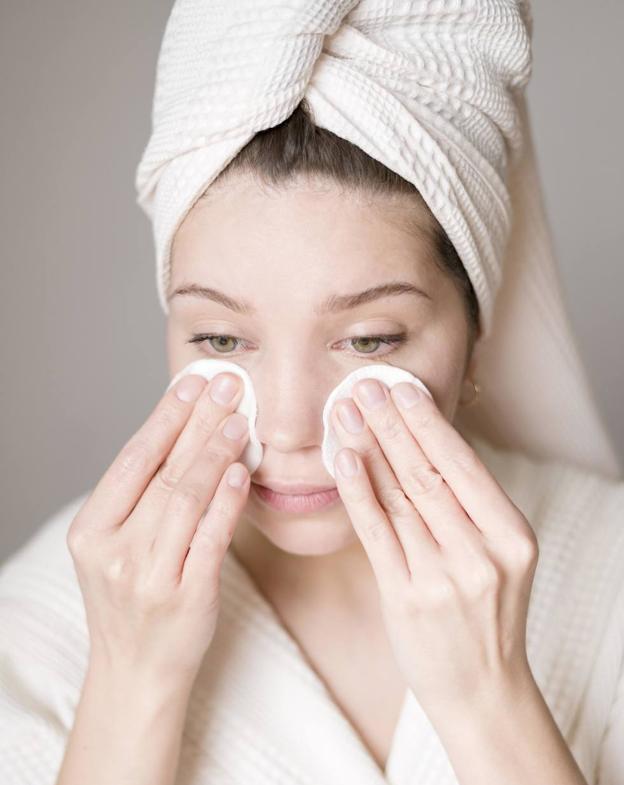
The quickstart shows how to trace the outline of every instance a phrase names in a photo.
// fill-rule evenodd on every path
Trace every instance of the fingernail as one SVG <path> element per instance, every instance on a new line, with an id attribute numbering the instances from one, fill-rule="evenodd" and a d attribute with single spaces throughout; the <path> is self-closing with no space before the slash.
<path id="1" fill-rule="evenodd" d="M 338 416 L 341 423 L 346 430 L 351 433 L 356 433 L 361 432 L 364 426 L 364 421 L 356 405 L 351 400 L 347 400 L 338 404 Z"/>
<path id="2" fill-rule="evenodd" d="M 247 432 L 247 419 L 241 413 L 233 413 L 227 420 L 223 429 L 223 434 L 230 439 L 239 439 Z"/>
<path id="3" fill-rule="evenodd" d="M 237 381 L 230 376 L 219 375 L 212 381 L 210 389 L 210 397 L 216 402 L 222 405 L 228 404 L 233 399 L 237 389 Z"/>
<path id="4" fill-rule="evenodd" d="M 175 388 L 175 394 L 181 401 L 190 402 L 196 400 L 200 395 L 206 384 L 206 379 L 196 374 L 189 374 L 179 381 Z"/>
<path id="5" fill-rule="evenodd" d="M 393 388 L 393 395 L 401 407 L 408 408 L 417 403 L 421 398 L 423 394 L 421 390 L 411 383 L 407 382 L 406 383 L 402 383 Z"/>
<path id="6" fill-rule="evenodd" d="M 376 381 L 370 379 L 359 383 L 356 391 L 358 396 L 367 408 L 376 408 L 385 402 L 386 398 L 385 392 L 381 385 Z"/>

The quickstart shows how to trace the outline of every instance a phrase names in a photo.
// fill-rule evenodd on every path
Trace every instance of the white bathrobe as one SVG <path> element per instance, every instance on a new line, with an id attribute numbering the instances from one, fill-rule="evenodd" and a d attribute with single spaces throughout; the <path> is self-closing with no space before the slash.
<path id="1" fill-rule="evenodd" d="M 176 784 L 187 785 L 458 785 L 439 738 L 410 690 L 406 694 L 385 771 L 381 771 L 362 740 L 234 554 L 228 550 L 222 569 L 221 604 L 216 633 L 198 676 L 189 703 Z M 536 462 L 517 452 L 499 450 L 475 438 L 472 443 L 504 489 L 525 514 L 539 537 L 540 553 L 529 609 L 527 636 L 528 655 L 533 674 L 589 785 L 624 785 L 624 483 L 561 462 Z M 86 497 L 81 495 L 56 513 L 0 568 L 0 784 L 5 785 L 54 785 L 72 723 L 87 665 L 88 637 L 83 602 L 65 539 L 68 525 Z"/>

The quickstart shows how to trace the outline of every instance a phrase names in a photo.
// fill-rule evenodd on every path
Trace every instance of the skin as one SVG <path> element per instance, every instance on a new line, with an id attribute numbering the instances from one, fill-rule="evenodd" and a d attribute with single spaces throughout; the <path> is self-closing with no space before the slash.
<path id="1" fill-rule="evenodd" d="M 538 556 L 538 541 L 530 525 L 453 424 L 465 379 L 476 363 L 461 295 L 450 278 L 433 263 L 425 218 L 415 232 L 408 218 L 416 212 L 410 199 L 363 198 L 326 183 L 301 182 L 268 192 L 248 177 L 223 182 L 196 205 L 178 231 L 173 252 L 172 290 L 191 283 L 213 286 L 236 298 L 252 298 L 255 315 L 234 313 L 222 305 L 190 297 L 172 298 L 166 332 L 171 375 L 202 355 L 200 346 L 187 343 L 192 333 L 226 333 L 243 340 L 242 349 L 218 354 L 244 366 L 254 381 L 259 407 L 257 434 L 265 448 L 262 463 L 250 480 L 305 478 L 318 483 L 330 483 L 320 459 L 322 407 L 330 390 L 360 363 L 379 362 L 378 345 L 365 344 L 365 356 L 343 348 L 349 336 L 408 331 L 409 341 L 382 358 L 419 376 L 431 392 L 408 403 L 399 394 L 417 389 L 411 384 L 381 385 L 382 402 L 372 408 L 364 396 L 365 379 L 354 385 L 354 397 L 337 402 L 330 417 L 342 445 L 334 465 L 341 504 L 312 516 L 277 514 L 249 496 L 230 544 L 268 597 L 302 598 L 297 609 L 347 607 L 356 627 L 366 621 L 376 595 L 395 664 L 435 728 L 461 785 L 587 784 L 531 674 L 526 651 L 527 610 Z M 313 312 L 327 296 L 358 291 L 392 279 L 411 280 L 429 295 L 388 297 L 327 318 Z M 341 427 L 337 410 L 346 403 L 361 421 L 361 431 L 351 434 Z M 356 473 L 342 474 L 341 459 L 350 458 Z M 383 768 L 386 749 L 377 760 Z"/>
<path id="2" fill-rule="evenodd" d="M 215 630 L 219 604 L 219 569 L 228 547 L 233 547 L 262 590 L 302 598 L 299 608 L 341 608 L 354 626 L 369 625 L 366 614 L 377 596 L 393 662 L 434 725 L 461 785 L 549 783 L 556 785 L 587 785 L 527 667 L 525 639 L 527 609 L 537 557 L 537 540 L 529 524 L 452 423 L 470 355 L 464 311 L 456 288 L 428 257 L 427 226 L 408 232 L 409 204 L 360 199 L 323 184 L 268 195 L 251 182 L 239 181 L 197 205 L 178 232 L 172 285 L 199 283 L 225 290 L 232 298 L 253 295 L 257 315 L 235 313 L 208 301 L 187 298 L 173 304 L 166 331 L 172 376 L 201 354 L 189 340 L 195 332 L 231 333 L 253 347 L 231 356 L 251 373 L 259 401 L 258 435 L 266 447 L 257 481 L 274 477 L 328 482 L 320 459 L 321 409 L 328 393 L 345 374 L 374 357 L 343 346 L 350 336 L 407 331 L 411 338 L 403 348 L 382 356 L 421 377 L 432 393 L 407 406 L 398 395 L 414 385 L 396 384 L 375 409 L 368 406 L 360 380 L 353 398 L 340 400 L 330 414 L 341 444 L 335 467 L 341 504 L 318 516 L 286 516 L 261 508 L 249 494 L 249 475 L 238 459 L 249 435 L 228 435 L 228 425 L 245 419 L 235 411 L 243 389 L 228 403 L 212 401 L 215 383 L 189 374 L 167 392 L 141 428 L 122 449 L 73 520 L 66 537 L 85 603 L 90 642 L 88 669 L 57 785 L 130 781 L 139 785 L 172 785 L 176 775 L 184 721 L 194 680 Z M 415 281 L 429 296 L 387 298 L 321 319 L 312 308 L 326 297 L 376 285 L 392 277 Z M 359 433 L 343 431 L 336 413 L 346 403 L 362 418 Z M 379 678 L 353 667 L 355 692 Z M 341 474 L 341 457 L 355 460 L 355 474 Z M 242 470 L 242 486 L 227 483 L 235 469 Z M 366 658 L 374 657 L 366 639 Z"/>
<path id="3" fill-rule="evenodd" d="M 452 421 L 462 398 L 470 399 L 475 353 L 469 354 L 469 328 L 461 294 L 450 277 L 433 264 L 426 217 L 408 196 L 362 196 L 322 181 L 300 180 L 287 187 L 269 189 L 248 176 L 237 176 L 211 186 L 206 199 L 197 202 L 178 229 L 173 246 L 170 293 L 188 282 L 214 287 L 237 299 L 249 300 L 258 310 L 254 316 L 238 314 L 219 303 L 187 295 L 171 298 L 167 323 L 168 366 L 171 377 L 193 360 L 208 356 L 229 359 L 247 370 L 253 381 L 258 403 L 257 435 L 264 447 L 263 460 L 250 481 L 303 479 L 324 486 L 336 484 L 321 462 L 322 408 L 331 389 L 353 369 L 375 362 L 386 362 L 409 370 L 423 380 L 447 418 Z M 269 510 L 251 493 L 232 540 L 232 548 L 269 597 L 305 597 L 307 603 L 344 604 L 365 616 L 377 591 L 369 561 L 343 504 L 302 517 Z M 393 280 L 408 280 L 423 289 L 431 299 L 408 294 L 386 297 L 329 317 L 315 315 L 313 307 L 331 295 L 357 292 Z M 349 341 L 353 336 L 396 333 L 408 331 L 408 341 L 393 350 L 384 344 Z M 194 345 L 188 340 L 197 333 L 218 333 L 235 337 L 220 347 L 218 339 Z M 416 213 L 421 230 L 408 222 Z"/>

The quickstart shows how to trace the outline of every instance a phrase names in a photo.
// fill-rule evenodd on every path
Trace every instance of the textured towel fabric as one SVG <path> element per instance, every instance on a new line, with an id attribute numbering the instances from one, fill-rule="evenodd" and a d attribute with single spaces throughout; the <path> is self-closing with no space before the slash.
<path id="1" fill-rule="evenodd" d="M 565 316 L 540 193 L 521 86 L 526 74 L 526 33 L 521 24 L 528 7 L 508 0 L 332 3 L 313 0 L 200 2 L 174 4 L 159 59 L 152 136 L 137 176 L 141 202 L 154 221 L 159 292 L 165 311 L 169 241 L 185 210 L 256 131 L 281 122 L 305 95 L 319 125 L 338 133 L 416 184 L 457 247 L 476 287 L 485 316 L 492 307 L 490 336 L 482 346 L 477 377 L 483 386 L 481 405 L 467 410 L 470 422 L 495 444 L 471 438 L 480 457 L 535 529 L 541 549 L 529 605 L 527 648 L 531 670 L 589 785 L 621 785 L 624 781 L 624 583 L 621 566 L 624 558 L 624 486 L 586 468 L 615 472 L 618 464 L 598 415 Z M 193 690 L 183 734 L 177 783 L 193 785 L 458 785 L 443 747 L 411 691 L 405 695 L 385 772 L 379 770 L 364 743 L 298 645 L 229 548 L 221 572 L 221 599 L 217 630 Z M 0 782 L 4 785 L 54 785 L 84 681 L 89 645 L 83 601 L 66 544 L 67 530 L 86 495 L 61 508 L 0 570 Z M 511 235 L 503 261 L 496 248 L 511 217 Z M 513 154 L 504 184 L 506 145 Z M 541 463 L 529 453 L 556 458 Z"/>
<path id="2" fill-rule="evenodd" d="M 525 4 L 485 0 L 457 3 L 450 7 L 438 1 L 413 3 L 376 0 L 293 0 L 287 4 L 254 0 L 177 0 L 171 11 L 161 47 L 155 92 L 152 134 L 135 176 L 139 202 L 154 221 L 160 301 L 166 309 L 165 292 L 170 280 L 170 252 L 173 235 L 194 200 L 240 148 L 257 132 L 286 118 L 305 95 L 321 124 L 351 140 L 416 184 L 429 205 L 445 227 L 467 267 L 481 305 L 484 327 L 489 332 L 494 297 L 501 280 L 500 260 L 510 225 L 510 199 L 504 180 L 509 156 L 521 148 L 522 134 L 512 93 L 527 84 L 531 63 Z"/>
<path id="3" fill-rule="evenodd" d="M 157 65 L 151 134 L 136 171 L 137 202 L 151 219 L 156 251 L 156 278 L 160 303 L 167 314 L 171 243 L 176 230 L 196 199 L 256 132 L 280 124 L 305 96 L 317 124 L 356 145 L 416 186 L 454 244 L 477 292 L 485 333 L 480 343 L 476 376 L 483 390 L 478 404 L 460 413 L 459 424 L 499 446 L 521 450 L 533 456 L 559 458 L 618 477 L 623 470 L 598 411 L 566 314 L 539 183 L 524 89 L 530 75 L 532 22 L 529 3 L 521 0 L 394 1 L 380 0 L 293 0 L 285 4 L 264 0 L 175 0 L 165 31 Z"/>
<path id="4" fill-rule="evenodd" d="M 229 548 L 221 572 L 221 600 L 216 632 L 193 689 L 182 736 L 177 785 L 458 785 L 442 744 L 413 694 L 407 691 L 393 736 L 385 773 L 381 772 L 356 730 L 300 648 Z M 554 717 L 590 785 L 622 785 L 624 781 L 624 572 L 624 485 L 564 464 L 535 462 L 518 453 L 504 453 L 476 441 L 472 444 L 498 481 L 531 522 L 539 539 L 540 553 L 529 606 L 527 629 L 527 651 L 532 671 Z M 0 782 L 4 785 L 54 785 L 84 681 L 89 648 L 82 597 L 65 540 L 70 522 L 84 501 L 84 495 L 59 510 L 0 570 Z"/>
<path id="5" fill-rule="evenodd" d="M 321 450 L 322 458 L 325 467 L 332 477 L 335 477 L 334 468 L 335 453 L 340 449 L 341 445 L 331 425 L 330 416 L 331 410 L 336 400 L 352 396 L 352 389 L 356 382 L 364 378 L 374 378 L 383 382 L 390 388 L 400 382 L 412 382 L 431 397 L 431 393 L 423 382 L 417 377 L 407 370 L 394 366 L 379 363 L 360 367 L 348 374 L 332 391 L 328 397 L 323 409 L 322 416 L 324 430 Z"/>

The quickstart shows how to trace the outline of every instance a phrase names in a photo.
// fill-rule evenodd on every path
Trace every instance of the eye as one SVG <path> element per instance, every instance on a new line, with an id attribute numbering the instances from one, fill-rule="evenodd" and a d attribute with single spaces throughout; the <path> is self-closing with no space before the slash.
<path id="1" fill-rule="evenodd" d="M 406 341 L 407 333 L 403 332 L 398 334 L 386 335 L 354 336 L 344 340 L 353 346 L 358 343 L 365 348 L 356 350 L 356 356 L 373 355 L 388 354 Z M 196 334 L 187 342 L 193 344 L 201 344 L 208 343 L 215 350 L 214 354 L 231 354 L 238 345 L 245 342 L 234 336 L 223 334 Z M 380 344 L 392 347 L 387 351 L 379 353 L 375 348 L 374 344 Z M 235 347 L 228 347 L 228 342 L 235 342 Z"/>
<path id="2" fill-rule="evenodd" d="M 202 344 L 206 342 L 210 342 L 210 345 L 216 348 L 216 353 L 226 354 L 232 352 L 228 350 L 227 341 L 239 342 L 241 340 L 236 337 L 224 334 L 195 334 L 187 343 L 192 343 Z M 215 344 L 211 343 L 215 340 Z"/>
<path id="3" fill-rule="evenodd" d="M 401 334 L 389 335 L 355 336 L 347 339 L 353 347 L 358 343 L 365 348 L 356 350 L 359 354 L 375 355 L 379 353 L 375 351 L 374 344 L 380 344 L 395 347 L 400 345 L 405 342 L 406 337 L 406 333 L 399 333 Z M 387 354 L 395 350 L 392 348 L 388 351 L 382 353 Z"/>

